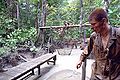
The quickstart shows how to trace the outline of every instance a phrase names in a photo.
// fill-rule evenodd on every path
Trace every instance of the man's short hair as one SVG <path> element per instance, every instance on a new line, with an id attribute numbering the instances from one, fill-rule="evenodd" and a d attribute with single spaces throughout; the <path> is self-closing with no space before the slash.
<path id="1" fill-rule="evenodd" d="M 89 17 L 89 21 L 91 21 L 93 19 L 97 20 L 95 21 L 100 21 L 104 18 L 106 18 L 106 19 L 108 23 L 108 19 L 107 12 L 102 8 L 96 8 L 96 9 L 92 11 Z"/>

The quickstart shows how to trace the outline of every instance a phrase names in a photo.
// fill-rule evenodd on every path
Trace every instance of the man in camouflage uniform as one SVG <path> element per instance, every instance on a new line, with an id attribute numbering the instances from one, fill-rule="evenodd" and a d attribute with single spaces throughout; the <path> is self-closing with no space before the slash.
<path id="1" fill-rule="evenodd" d="M 103 10 L 105 9 L 99 8 L 98 8 L 96 9 L 91 13 L 89 17 L 89 21 L 91 25 L 91 27 L 93 30 L 94 31 L 90 38 L 89 44 L 88 45 L 86 50 L 85 48 L 85 51 L 81 54 L 80 59 L 76 67 L 79 68 L 80 68 L 80 67 L 82 63 L 91 52 L 94 55 L 95 59 L 95 61 L 93 65 L 94 65 L 93 68 L 91 78 L 91 80 L 120 80 L 120 28 L 116 28 L 109 25 L 108 17 L 106 11 Z"/>

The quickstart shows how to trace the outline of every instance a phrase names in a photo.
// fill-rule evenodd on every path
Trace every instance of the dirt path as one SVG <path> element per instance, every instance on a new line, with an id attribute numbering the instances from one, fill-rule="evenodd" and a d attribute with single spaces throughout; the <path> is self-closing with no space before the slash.
<path id="1" fill-rule="evenodd" d="M 49 71 L 44 74 L 42 74 L 42 76 L 37 80 L 81 80 L 82 70 L 82 68 L 78 69 L 76 69 L 76 63 L 78 62 L 80 54 L 82 51 L 79 49 L 74 49 L 73 48 L 72 53 L 71 55 L 63 55 L 65 56 L 61 55 L 58 55 L 56 51 L 57 57 L 56 65 L 51 67 Z M 91 65 L 94 60 L 87 60 L 87 64 L 86 71 L 87 69 L 86 73 L 87 77 L 86 75 L 86 80 L 89 80 L 91 72 Z M 42 66 L 48 68 L 51 66 L 47 65 Z"/>

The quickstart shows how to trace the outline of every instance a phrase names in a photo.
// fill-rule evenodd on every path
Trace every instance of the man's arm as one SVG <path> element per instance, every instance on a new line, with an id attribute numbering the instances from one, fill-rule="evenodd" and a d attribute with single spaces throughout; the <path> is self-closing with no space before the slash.
<path id="1" fill-rule="evenodd" d="M 88 51 L 87 52 L 87 47 L 85 47 L 81 55 L 80 54 L 80 59 L 76 66 L 77 69 L 81 67 L 82 63 L 83 62 L 84 62 L 87 57 Z"/>
<path id="2" fill-rule="evenodd" d="M 89 40 L 88 41 L 88 46 L 85 47 L 81 55 L 80 54 L 80 59 L 76 66 L 77 69 L 81 67 L 82 63 L 83 62 L 84 62 L 87 57 L 88 57 L 92 50 L 94 42 L 95 36 L 97 34 L 93 33 L 92 34 Z"/>

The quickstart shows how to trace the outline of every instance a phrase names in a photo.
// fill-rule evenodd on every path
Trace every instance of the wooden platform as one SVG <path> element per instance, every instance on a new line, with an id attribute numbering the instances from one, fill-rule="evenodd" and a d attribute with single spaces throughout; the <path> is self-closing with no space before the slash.
<path id="1" fill-rule="evenodd" d="M 40 66 L 46 62 L 49 63 L 49 62 L 53 62 L 53 63 L 55 66 L 56 56 L 57 55 L 49 53 L 44 55 L 43 55 L 37 58 L 27 62 L 25 62 L 19 65 L 8 70 L 7 72 L 1 73 L 0 78 L 0 80 L 15 80 L 20 79 L 18 80 L 23 79 L 30 76 L 30 75 L 34 75 L 36 73 L 34 71 L 37 67 L 38 71 L 38 75 L 40 75 Z"/>

